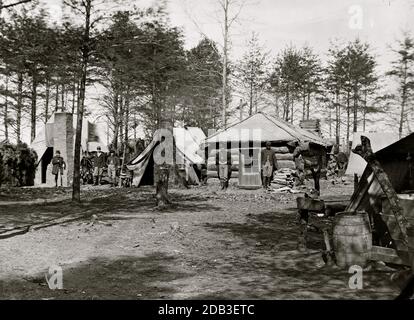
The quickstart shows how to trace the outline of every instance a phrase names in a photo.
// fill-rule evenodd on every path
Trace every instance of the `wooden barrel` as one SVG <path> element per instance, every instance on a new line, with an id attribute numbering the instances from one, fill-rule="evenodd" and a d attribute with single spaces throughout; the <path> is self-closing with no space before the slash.
<path id="1" fill-rule="evenodd" d="M 335 219 L 335 224 L 333 232 L 333 240 L 337 265 L 341 267 L 348 267 L 353 265 L 357 265 L 362 267 L 366 266 L 369 259 L 372 247 L 372 236 L 368 214 L 365 213 L 343 212 L 337 215 Z"/>

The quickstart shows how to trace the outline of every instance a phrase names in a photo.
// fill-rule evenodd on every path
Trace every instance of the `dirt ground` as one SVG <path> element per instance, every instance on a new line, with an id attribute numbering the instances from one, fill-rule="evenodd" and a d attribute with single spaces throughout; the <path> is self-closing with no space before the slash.
<path id="1" fill-rule="evenodd" d="M 233 186 L 226 192 L 220 192 L 217 183 L 211 182 L 208 186 L 169 190 L 175 205 L 171 209 L 160 212 L 155 209 L 154 189 L 148 187 L 124 189 L 101 187 L 86 187 L 82 192 L 83 202 L 79 206 L 70 203 L 70 189 L 22 189 L 0 190 L 0 235 L 6 231 L 64 216 L 81 215 L 83 219 L 27 232 L 0 240 L 0 299 L 257 299 L 393 299 L 400 290 L 389 280 L 392 270 L 376 266 L 364 272 L 363 290 L 349 289 L 348 281 L 351 274 L 336 267 L 327 267 L 322 259 L 323 241 L 320 232 L 310 232 L 309 251 L 304 253 L 297 251 L 298 227 L 296 217 L 296 194 L 275 194 L 258 191 L 240 190 Z M 45 274 L 52 265 L 62 266 L 64 290 L 50 290 L 45 279 Z M 322 194 L 336 195 L 351 194 L 353 185 L 342 186 L 323 181 Z"/>

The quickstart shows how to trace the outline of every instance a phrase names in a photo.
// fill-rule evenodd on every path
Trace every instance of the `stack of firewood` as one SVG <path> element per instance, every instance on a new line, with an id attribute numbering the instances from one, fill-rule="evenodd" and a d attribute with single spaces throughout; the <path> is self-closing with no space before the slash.
<path id="1" fill-rule="evenodd" d="M 293 188 L 295 180 L 294 177 L 295 170 L 290 169 L 286 168 L 282 168 L 274 172 L 272 184 L 276 187 L 285 186 L 289 186 L 287 187 Z"/>

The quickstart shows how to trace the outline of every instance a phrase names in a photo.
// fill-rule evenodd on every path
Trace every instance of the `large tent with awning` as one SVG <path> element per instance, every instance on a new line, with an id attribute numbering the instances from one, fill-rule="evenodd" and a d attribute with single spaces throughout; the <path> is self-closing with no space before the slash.
<path id="1" fill-rule="evenodd" d="M 185 172 L 187 181 L 195 183 L 199 183 L 199 177 L 197 173 L 198 169 L 204 162 L 204 160 L 200 151 L 200 145 L 205 138 L 205 135 L 200 128 L 192 127 L 188 127 L 184 128 L 173 128 L 173 135 L 176 148 L 176 157 L 177 163 L 181 164 Z M 154 152 L 156 148 L 160 143 L 162 138 L 160 134 L 155 134 L 153 139 L 143 152 L 136 157 L 127 164 L 127 168 L 133 172 L 133 178 L 132 185 L 137 187 L 145 185 L 154 185 Z"/>

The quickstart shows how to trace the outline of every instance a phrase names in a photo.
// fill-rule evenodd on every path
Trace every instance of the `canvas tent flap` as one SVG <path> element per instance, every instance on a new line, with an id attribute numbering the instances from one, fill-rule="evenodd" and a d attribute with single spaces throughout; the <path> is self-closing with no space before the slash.
<path id="1" fill-rule="evenodd" d="M 190 131 L 184 128 L 174 128 L 173 130 L 174 138 L 176 145 L 178 149 L 191 163 L 196 164 L 200 164 L 204 163 L 204 159 L 200 155 L 196 154 L 199 149 L 199 144 L 194 140 L 198 138 L 196 138 L 192 135 Z"/>
<path id="2" fill-rule="evenodd" d="M 173 128 L 173 134 L 177 152 L 176 157 L 177 163 L 185 164 L 185 170 L 188 178 L 194 181 L 198 181 L 198 178 L 192 166 L 191 165 L 204 163 L 204 159 L 196 153 L 199 149 L 199 143 L 196 141 L 204 140 L 205 136 L 203 132 L 197 128 L 190 130 L 183 128 Z M 144 182 L 144 176 L 150 168 L 150 163 L 155 149 L 160 141 L 160 136 L 156 135 L 148 146 L 144 150 L 143 152 L 133 159 L 127 164 L 128 170 L 134 171 L 133 186 L 140 186 Z"/>
<path id="3" fill-rule="evenodd" d="M 229 126 L 226 130 L 222 130 L 208 137 L 205 141 L 206 144 L 221 142 L 242 141 L 240 142 L 255 141 L 260 141 L 283 142 L 297 140 L 305 142 L 311 142 L 323 146 L 327 146 L 326 140 L 313 133 L 288 123 L 286 121 L 268 115 L 264 113 L 259 112 L 241 121 Z"/>
<path id="4" fill-rule="evenodd" d="M 371 142 L 371 146 L 374 152 L 377 152 L 392 144 L 398 140 L 398 135 L 393 133 L 366 133 L 358 132 L 353 134 L 352 148 L 361 143 L 361 134 L 369 138 Z M 357 174 L 358 176 L 362 176 L 367 164 L 365 160 L 360 156 L 352 152 L 351 151 L 349 158 L 347 169 L 345 175 L 352 175 Z"/>

